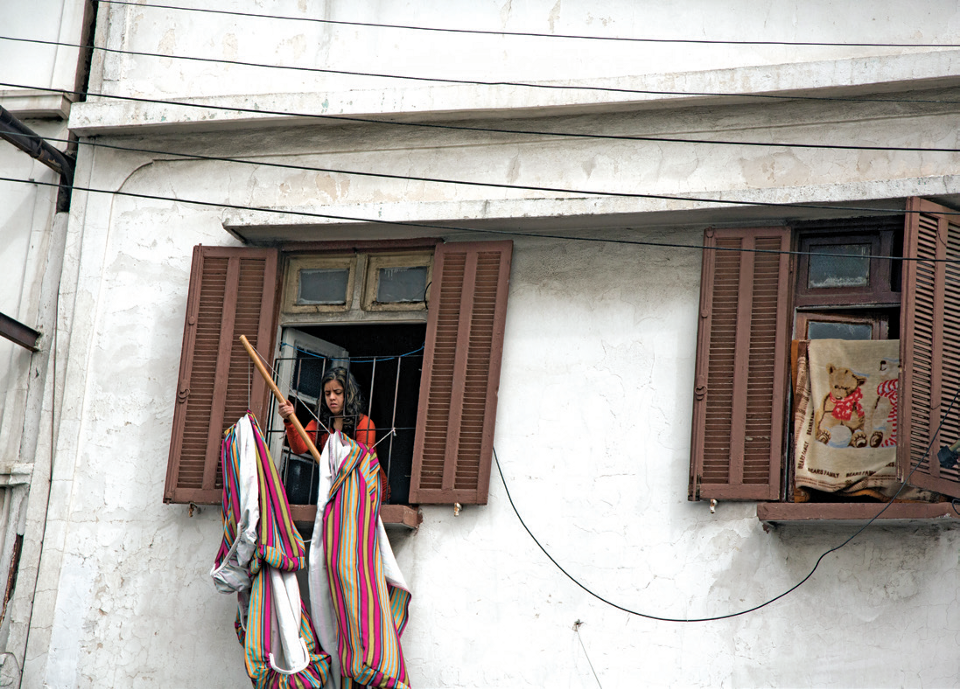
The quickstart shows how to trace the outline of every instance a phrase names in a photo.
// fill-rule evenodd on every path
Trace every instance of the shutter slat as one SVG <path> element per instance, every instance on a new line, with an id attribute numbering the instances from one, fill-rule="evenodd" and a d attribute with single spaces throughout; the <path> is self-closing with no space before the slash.
<path id="1" fill-rule="evenodd" d="M 757 500 L 779 498 L 787 372 L 789 312 L 789 259 L 783 252 L 789 249 L 788 228 L 753 228 L 730 230 L 711 230 L 706 233 L 703 263 L 691 458 L 690 500 L 707 498 Z"/>
<path id="2" fill-rule="evenodd" d="M 960 271 L 955 264 L 945 264 L 942 259 L 960 260 L 960 228 L 950 210 L 927 201 L 914 198 L 908 201 L 905 229 L 904 257 L 920 259 L 904 261 L 901 319 L 901 372 L 898 444 L 898 471 L 900 478 L 914 485 L 954 497 L 960 497 L 960 472 L 957 468 L 943 469 L 935 458 L 940 446 L 951 444 L 960 436 L 960 405 L 955 404 L 946 419 L 941 420 L 960 388 Z M 930 446 L 938 427 L 940 434 Z"/>
<path id="3" fill-rule="evenodd" d="M 436 252 L 431 290 L 423 374 L 421 387 L 410 496 L 412 503 L 447 504 L 485 504 L 487 499 L 492 455 L 492 445 L 512 248 L 512 242 L 440 244 Z"/>
<path id="4" fill-rule="evenodd" d="M 273 347 L 278 255 L 275 249 L 198 247 L 194 251 L 173 426 L 164 497 L 167 503 L 191 502 L 201 504 L 218 504 L 221 499 L 220 439 L 224 430 L 231 425 L 249 408 L 260 417 L 266 407 L 266 388 L 260 377 L 250 373 L 248 357 L 237 339 L 243 333 L 264 357 L 272 357 Z"/>

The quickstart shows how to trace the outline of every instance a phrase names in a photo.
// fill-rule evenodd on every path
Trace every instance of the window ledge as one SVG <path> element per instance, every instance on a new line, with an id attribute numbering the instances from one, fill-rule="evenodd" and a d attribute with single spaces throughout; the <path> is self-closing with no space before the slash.
<path id="1" fill-rule="evenodd" d="M 395 505 L 390 504 L 381 506 L 381 518 L 385 527 L 412 530 L 416 529 L 422 521 L 422 515 L 418 507 L 406 505 Z M 315 505 L 291 505 L 291 511 L 294 521 L 298 527 L 307 526 L 311 531 L 315 521 L 317 508 Z"/>
<path id="2" fill-rule="evenodd" d="M 765 528 L 770 525 L 813 523 L 863 523 L 875 517 L 882 507 L 881 503 L 760 503 L 757 507 L 757 515 Z M 904 503 L 892 503 L 877 519 L 878 523 L 891 524 L 921 520 L 935 520 L 939 523 L 950 524 L 960 524 L 960 517 L 949 502 L 933 503 Z"/>

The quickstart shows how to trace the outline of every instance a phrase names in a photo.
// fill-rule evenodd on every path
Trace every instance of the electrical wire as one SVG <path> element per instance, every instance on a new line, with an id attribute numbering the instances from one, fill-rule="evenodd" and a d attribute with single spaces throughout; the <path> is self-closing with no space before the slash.
<path id="1" fill-rule="evenodd" d="M 852 211 L 880 214 L 905 214 L 911 211 L 900 209 L 763 202 L 635 193 L 631 192 L 617 192 L 486 182 L 359 171 L 226 157 L 117 145 L 90 140 L 75 140 L 36 135 L 32 137 L 24 135 L 24 137 L 129 152 L 147 153 L 152 155 L 173 156 L 186 160 L 200 160 L 315 172 L 362 176 L 409 181 L 413 181 L 543 192 L 677 201 L 788 208 L 800 208 Z M 852 254 L 828 254 L 833 257 L 876 258 L 892 258 L 887 256 Z M 272 212 L 276 209 L 244 207 L 244 209 Z M 789 252 L 800 255 L 820 255 L 813 252 Z M 356 219 L 371 222 L 385 222 L 381 220 Z M 960 215 L 960 212 L 946 212 L 945 215 Z M 530 232 L 530 236 L 547 236 Z M 112 193 L 105 190 L 99 190 L 103 193 Z M 167 200 L 183 200 L 167 198 Z"/>
<path id="2" fill-rule="evenodd" d="M 420 228 L 436 231 L 441 230 L 492 235 L 582 242 L 697 250 L 709 250 L 721 252 L 807 256 L 820 255 L 835 258 L 878 259 L 904 262 L 960 264 L 960 258 L 929 258 L 847 253 L 829 253 L 733 247 L 711 246 L 583 236 L 459 226 L 436 223 L 367 218 L 303 211 L 256 207 L 244 205 L 156 195 L 116 190 L 109 190 L 0 176 L 0 182 L 8 182 L 70 189 L 76 191 L 188 204 L 206 207 L 253 211 L 301 217 L 312 217 L 361 223 Z M 960 215 L 960 211 L 956 212 L 940 212 L 941 215 Z M 905 216 L 912 211 L 902 210 L 892 211 Z M 804 206 L 812 209 L 817 206 Z"/>
<path id="3" fill-rule="evenodd" d="M 416 349 L 399 355 L 389 356 L 363 357 L 350 357 L 330 356 L 316 353 L 288 343 L 281 343 L 281 350 L 284 348 L 293 348 L 295 352 L 304 354 L 313 358 L 328 360 L 341 360 L 345 359 L 352 363 L 370 363 L 374 361 L 381 362 L 385 362 L 410 357 L 423 352 L 425 348 L 425 343 Z"/>
<path id="4" fill-rule="evenodd" d="M 683 39 L 605 36 L 475 29 L 451 28 L 327 19 L 308 17 L 296 17 L 207 8 L 193 8 L 174 5 L 132 2 L 128 0 L 99 0 L 99 4 L 126 5 L 141 8 L 166 9 L 202 13 L 209 13 L 263 19 L 310 22 L 329 25 L 392 29 L 430 32 L 534 38 L 647 43 L 725 45 L 784 46 L 799 47 L 847 47 L 958 48 L 960 44 L 946 43 L 893 43 L 859 42 L 838 43 L 832 42 L 753 40 Z"/>
<path id="5" fill-rule="evenodd" d="M 495 448 L 493 448 L 493 456 L 509 502 L 522 526 L 538 547 L 555 566 L 574 584 L 592 597 L 609 606 L 628 614 L 656 621 L 676 623 L 694 623 L 718 621 L 746 615 L 766 607 L 794 592 L 809 580 L 817 570 L 824 558 L 846 546 L 871 525 L 892 505 L 917 470 L 928 457 L 944 423 L 949 416 L 960 396 L 960 386 L 943 416 L 924 453 L 908 474 L 898 490 L 883 506 L 879 511 L 844 541 L 821 554 L 808 574 L 795 584 L 783 592 L 764 602 L 740 611 L 721 615 L 695 618 L 674 618 L 644 613 L 630 609 L 609 600 L 593 591 L 568 572 L 543 546 L 523 520 L 508 488 Z"/>
<path id="6" fill-rule="evenodd" d="M 574 631 L 577 637 L 589 667 L 600 689 L 603 689 L 599 678 L 595 670 L 579 631 L 580 627 L 583 623 L 578 619 L 574 624 Z"/>
<path id="7" fill-rule="evenodd" d="M 0 35 L 0 40 L 99 51 L 104 53 L 207 63 L 214 63 L 263 69 L 272 69 L 345 76 L 493 87 L 514 87 L 547 90 L 599 92 L 665 96 L 731 97 L 750 99 L 832 102 L 917 104 L 956 104 L 960 101 L 947 99 L 912 99 L 865 97 L 842 97 L 695 91 L 672 91 L 572 84 L 537 83 L 516 81 L 488 81 L 442 77 L 433 77 L 347 70 L 293 65 L 281 65 L 232 59 L 169 54 L 71 43 L 50 40 Z"/>
<path id="8" fill-rule="evenodd" d="M 196 160 L 233 163 L 252 166 L 368 177 L 406 181 L 413 181 L 468 186 L 581 195 L 710 203 L 744 206 L 759 206 L 867 212 L 879 214 L 903 214 L 905 210 L 899 209 L 820 205 L 735 200 L 669 195 L 646 194 L 634 192 L 619 192 L 488 182 L 362 171 L 274 162 L 222 156 L 211 156 L 194 153 L 186 153 L 106 143 L 89 139 L 77 140 L 49 137 L 21 135 L 21 138 L 30 138 L 128 152 L 146 153 L 151 155 L 176 157 L 187 161 Z"/>
<path id="9" fill-rule="evenodd" d="M 928 147 L 851 145 L 720 140 L 629 135 L 515 129 L 393 120 L 337 115 L 295 112 L 236 106 L 224 106 L 128 96 L 34 86 L 8 82 L 0 82 L 0 86 L 5 87 L 73 95 L 84 99 L 91 96 L 120 101 L 232 112 L 357 123 L 483 133 L 582 139 L 737 146 L 752 146 L 768 148 L 788 148 L 830 150 L 935 153 L 959 153 L 960 147 Z"/>

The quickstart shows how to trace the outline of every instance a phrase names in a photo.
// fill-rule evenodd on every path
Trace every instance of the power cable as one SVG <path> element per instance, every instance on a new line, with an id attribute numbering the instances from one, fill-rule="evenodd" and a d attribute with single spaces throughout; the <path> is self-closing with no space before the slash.
<path id="1" fill-rule="evenodd" d="M 236 106 L 223 106 L 127 96 L 33 86 L 8 82 L 0 82 L 0 86 L 14 88 L 74 95 L 86 98 L 90 96 L 121 101 L 221 111 L 358 123 L 457 131 L 467 131 L 488 134 L 500 134 L 605 140 L 740 146 L 753 146 L 769 148 L 789 148 L 829 150 L 936 153 L 959 153 L 960 148 L 934 147 L 910 147 L 769 142 L 677 138 L 634 135 L 622 135 L 513 129 L 419 122 L 311 113 L 303 113 Z"/>
<path id="2" fill-rule="evenodd" d="M 621 42 L 681 44 L 781 46 L 802 47 L 836 47 L 959 48 L 960 44 L 944 43 L 898 43 L 852 42 L 846 43 L 803 41 L 688 39 L 681 39 L 585 35 L 474 29 L 434 27 L 400 24 L 325 19 L 310 17 L 297 17 L 205 8 L 193 8 L 174 5 L 132 2 L 125 0 L 99 0 L 100 4 L 128 5 L 138 8 L 166 9 L 202 13 L 209 13 L 263 19 L 310 22 L 329 25 L 393 29 L 432 32 L 534 38 L 543 38 Z"/>
<path id="3" fill-rule="evenodd" d="M 939 99 L 912 99 L 861 97 L 843 97 L 715 92 L 672 91 L 584 85 L 580 84 L 570 85 L 508 81 L 487 81 L 441 77 L 431 77 L 345 70 L 294 65 L 280 65 L 231 59 L 168 54 L 71 43 L 48 40 L 0 35 L 0 40 L 98 51 L 106 53 L 207 63 L 214 63 L 255 68 L 284 70 L 324 74 L 437 83 L 444 83 L 493 87 L 516 87 L 547 90 L 582 91 L 669 96 L 728 97 L 774 100 L 848 102 L 861 103 L 932 104 L 957 104 L 959 100 Z"/>
<path id="4" fill-rule="evenodd" d="M 148 194 L 124 191 L 99 189 L 74 185 L 68 186 L 50 182 L 4 177 L 0 177 L 0 182 L 7 182 L 63 188 L 79 191 L 177 203 L 183 203 L 205 207 L 253 211 L 302 217 L 314 217 L 360 223 L 422 228 L 434 231 L 441 230 L 459 232 L 545 239 L 667 248 L 703 250 L 722 252 L 807 256 L 820 255 L 837 258 L 875 259 L 924 263 L 942 263 L 949 264 L 960 263 L 960 258 L 955 259 L 949 258 L 943 259 L 862 254 L 808 252 L 787 250 L 755 249 L 684 244 L 557 234 L 458 226 L 437 223 L 367 218 L 303 211 L 268 208 Z M 905 210 L 891 211 L 905 216 L 912 211 Z M 942 212 L 941 215 L 960 215 L 960 212 Z"/>
<path id="5" fill-rule="evenodd" d="M 600 689 L 603 689 L 602 685 L 593 665 L 581 636 L 580 632 L 580 628 L 584 623 L 579 619 L 575 621 L 573 628 L 584 654 L 590 669 L 595 679 L 597 684 Z"/>
<path id="6" fill-rule="evenodd" d="M 126 146 L 87 139 L 76 141 L 53 137 L 39 137 L 49 141 L 76 144 L 112 150 L 176 157 L 186 161 L 195 160 L 232 163 L 252 166 L 368 177 L 406 181 L 413 181 L 476 187 L 486 187 L 513 190 L 582 195 L 708 203 L 743 206 L 757 206 L 787 208 L 806 208 L 826 210 L 851 210 L 881 214 L 902 214 L 907 212 L 901 209 L 857 207 L 826 205 L 815 205 L 722 199 L 668 195 L 646 194 L 635 192 L 619 192 L 487 182 L 351 170 L 219 156 Z"/>
<path id="7" fill-rule="evenodd" d="M 877 520 L 890 506 L 907 484 L 912 476 L 928 457 L 944 423 L 949 416 L 960 395 L 960 386 L 943 416 L 922 457 L 913 467 L 897 491 L 876 514 L 840 544 L 829 549 L 821 554 L 808 574 L 797 583 L 778 595 L 762 603 L 737 612 L 714 616 L 695 618 L 672 618 L 639 612 L 625 607 L 613 602 L 594 592 L 568 572 L 543 546 L 523 520 L 509 491 L 495 448 L 493 448 L 493 456 L 509 502 L 522 526 L 538 547 L 555 566 L 574 584 L 592 597 L 609 606 L 631 615 L 656 621 L 680 623 L 693 623 L 719 621 L 745 615 L 764 608 L 794 592 L 810 579 L 826 556 L 839 550 L 847 545 Z"/>

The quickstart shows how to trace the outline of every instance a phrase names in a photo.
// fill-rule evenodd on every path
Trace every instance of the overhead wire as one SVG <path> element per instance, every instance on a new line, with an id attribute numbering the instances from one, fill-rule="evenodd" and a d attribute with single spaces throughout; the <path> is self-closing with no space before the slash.
<path id="1" fill-rule="evenodd" d="M 127 2 L 120 0 L 99 0 L 104 4 L 126 5 L 284 20 L 313 21 L 325 24 L 468 34 L 654 43 L 854 47 L 958 48 L 960 44 L 846 43 L 776 41 L 735 41 L 592 36 L 446 28 L 267 15 L 234 11 Z M 370 123 L 419 126 L 499 133 L 666 142 L 852 150 L 960 153 L 958 148 L 892 147 L 704 140 L 664 137 L 620 136 L 498 129 L 384 121 L 372 119 L 215 106 L 83 92 L 84 96 L 90 95 L 140 102 L 241 112 L 309 117 Z M 765 94 L 733 94 L 669 92 L 594 86 L 543 84 L 500 81 L 494 82 L 373 73 L 256 63 L 242 61 L 172 55 L 0 36 L 0 39 L 100 50 L 105 52 L 256 67 L 383 78 L 490 86 L 506 86 L 664 95 L 728 95 L 799 100 L 850 100 L 860 102 L 905 102 L 891 99 L 846 99 Z M 489 230 L 402 221 L 390 221 L 246 206 L 72 186 L 74 190 L 209 206 L 364 222 L 455 230 L 587 241 L 599 241 L 638 245 L 695 249 L 705 247 L 666 243 Z M 494 457 L 509 501 L 523 527 L 548 558 L 572 581 L 592 596 L 619 610 L 648 619 L 670 622 L 701 622 L 723 620 L 757 611 L 792 593 L 812 577 L 825 557 L 850 543 L 886 511 L 906 484 L 868 521 L 843 542 L 820 555 L 810 572 L 794 586 L 765 602 L 742 611 L 718 616 L 686 619 L 655 616 L 627 609 L 600 596 L 587 588 L 565 570 L 540 543 L 524 522 L 513 500 L 494 449 Z M 751 205 L 775 205 L 783 207 L 814 208 L 819 206 L 804 204 L 777 204 L 596 191 L 585 191 L 428 178 L 315 168 L 308 168 L 321 171 L 435 182 L 558 192 Z M 197 159 L 216 159 L 228 162 L 270 165 L 264 162 L 108 146 L 115 148 Z M 944 422 L 960 395 L 958 390 L 920 461 L 914 465 L 907 477 L 907 482 L 928 456 Z M 60 186 L 55 183 L 0 177 L 0 181 Z M 813 254 L 814 252 L 790 252 L 736 249 L 761 253 Z M 922 103 L 954 103 L 946 100 L 917 100 Z M 6 83 L 0 84 L 20 88 L 36 88 Z M 303 166 L 277 165 L 296 169 Z"/>
<path id="2" fill-rule="evenodd" d="M 796 583 L 781 593 L 761 603 L 736 612 L 719 615 L 693 618 L 677 618 L 645 613 L 631 609 L 610 600 L 593 591 L 566 570 L 547 550 L 536 537 L 523 519 L 509 491 L 495 448 L 493 448 L 493 456 L 509 502 L 522 526 L 534 542 L 550 561 L 575 585 L 592 597 L 611 607 L 631 615 L 660 622 L 681 623 L 697 623 L 719 621 L 742 616 L 758 611 L 791 594 L 812 578 L 822 562 L 827 556 L 845 547 L 879 519 L 891 506 L 915 473 L 929 456 L 944 424 L 960 397 L 960 386 L 946 409 L 924 453 L 912 468 L 895 494 L 885 502 L 879 511 L 841 543 L 823 552 L 818 558 L 809 573 Z"/>
<path id="3" fill-rule="evenodd" d="M 901 256 L 890 256 L 854 253 L 827 253 L 792 250 L 781 250 L 698 245 L 588 236 L 461 226 L 430 222 L 422 222 L 350 216 L 309 211 L 258 207 L 245 205 L 157 195 L 126 191 L 100 189 L 75 185 L 64 185 L 57 183 L 0 176 L 0 182 L 6 182 L 63 188 L 68 188 L 77 191 L 175 203 L 183 203 L 205 207 L 252 211 L 302 217 L 312 217 L 361 223 L 420 228 L 436 231 L 441 230 L 457 232 L 571 241 L 681 249 L 708 250 L 719 252 L 806 256 L 821 255 L 837 258 L 878 259 L 905 262 L 959 264 L 960 259 L 946 258 L 942 259 Z M 903 215 L 911 212 L 905 209 L 894 212 Z M 947 211 L 941 214 L 960 215 L 960 212 Z"/>
<path id="4" fill-rule="evenodd" d="M 26 85 L 12 82 L 0 82 L 0 86 L 5 87 L 73 95 L 85 98 L 92 96 L 111 100 L 240 113 L 356 123 L 441 130 L 462 131 L 489 134 L 500 134 L 582 139 L 736 146 L 751 146 L 769 148 L 787 148 L 831 150 L 933 153 L 959 153 L 960 147 L 887 146 L 840 144 L 747 141 L 628 135 L 516 129 L 408 121 L 367 117 L 297 112 L 237 106 L 228 106 L 131 96 Z"/>
<path id="5" fill-rule="evenodd" d="M 263 19 L 309 22 L 328 25 L 394 29 L 427 32 L 515 37 L 619 42 L 683 44 L 812 47 L 947 48 L 958 48 L 960 44 L 948 43 L 848 42 L 751 40 L 736 40 L 673 38 L 628 37 L 497 30 L 423 26 L 404 24 L 369 22 L 308 17 L 296 17 L 210 8 L 195 8 L 165 4 L 132 2 L 128 0 L 99 0 L 99 4 L 125 5 L 140 8 L 165 9 L 201 13 L 207 13 Z"/>
<path id="6" fill-rule="evenodd" d="M 843 542 L 821 554 L 808 574 L 796 584 L 780 594 L 758 605 L 736 612 L 723 615 L 697 618 L 673 618 L 643 613 L 625 607 L 613 602 L 594 592 L 565 570 L 539 541 L 523 520 L 509 490 L 494 447 L 494 459 L 509 501 L 521 525 L 551 562 L 570 580 L 590 595 L 604 603 L 629 614 L 658 621 L 671 622 L 699 622 L 716 621 L 740 616 L 757 611 L 792 593 L 812 577 L 825 557 L 848 544 L 883 514 L 927 457 L 946 419 L 952 410 L 960 393 L 960 388 L 942 418 L 923 456 L 913 467 L 898 491 L 883 507 L 879 512 Z M 492 232 L 498 234 L 519 235 L 588 241 L 690 249 L 704 249 L 708 247 L 644 241 L 640 240 L 604 239 L 592 237 L 575 237 L 506 231 L 447 227 L 468 232 Z M 157 200 L 195 204 L 205 206 L 241 208 L 235 205 L 127 192 L 100 190 L 75 186 L 75 190 Z M 812 254 L 816 252 L 781 251 L 709 247 L 716 250 L 723 250 L 755 253 Z M 27 183 L 44 186 L 59 187 L 58 183 L 0 177 L 0 181 Z M 369 219 L 368 221 L 400 225 L 415 225 L 437 229 L 445 227 L 432 224 L 389 221 Z M 301 215 L 316 215 L 327 218 L 339 216 L 272 209 L 261 209 L 250 207 L 241 207 L 250 210 L 264 210 Z M 953 259 L 913 259 L 909 257 L 880 257 L 895 260 L 922 260 L 926 262 L 958 262 Z M 842 254 L 828 254 L 833 258 L 845 256 Z M 850 254 L 858 259 L 864 255 Z"/>
<path id="7" fill-rule="evenodd" d="M 547 90 L 578 91 L 667 96 L 730 97 L 745 99 L 833 102 L 918 104 L 958 104 L 960 100 L 942 99 L 816 96 L 803 95 L 698 91 L 675 91 L 575 84 L 562 84 L 499 80 L 491 81 L 432 76 L 405 75 L 389 73 L 357 71 L 296 65 L 281 65 L 233 59 L 181 55 L 89 45 L 42 39 L 0 35 L 0 40 L 99 51 L 104 53 L 207 63 L 214 63 L 263 69 L 271 69 L 333 75 L 492 87 L 514 87 Z"/>

